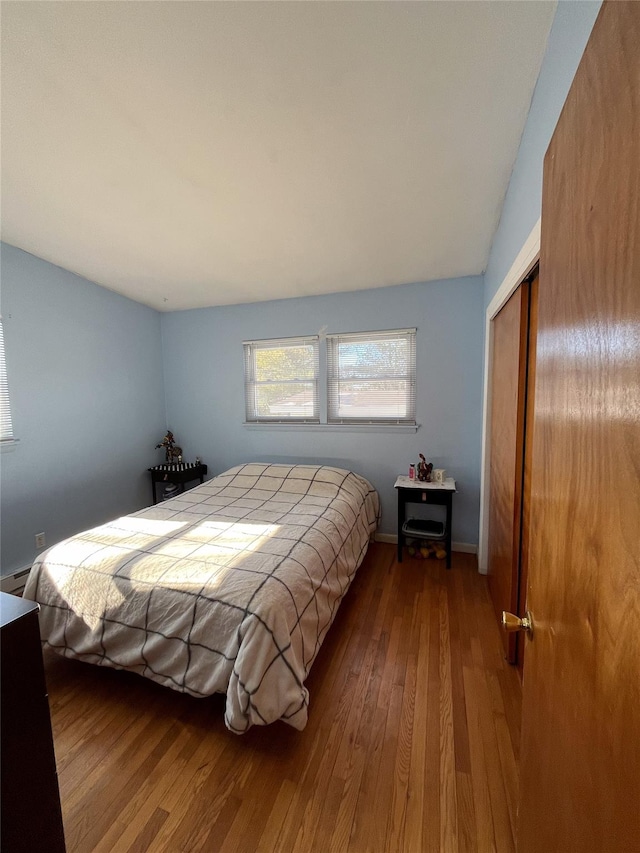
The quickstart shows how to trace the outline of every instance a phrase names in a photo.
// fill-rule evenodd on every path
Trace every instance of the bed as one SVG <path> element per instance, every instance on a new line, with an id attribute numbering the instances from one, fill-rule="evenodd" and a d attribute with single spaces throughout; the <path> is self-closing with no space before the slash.
<path id="1" fill-rule="evenodd" d="M 226 692 L 225 724 L 236 734 L 280 719 L 299 730 L 306 726 L 309 696 L 304 683 L 326 634 L 362 560 L 379 519 L 379 497 L 370 483 L 353 472 L 328 466 L 253 464 L 240 465 L 174 498 L 69 538 L 40 555 L 31 569 L 24 596 L 41 604 L 40 625 L 43 643 L 63 656 L 138 673 L 163 685 L 199 698 Z"/>

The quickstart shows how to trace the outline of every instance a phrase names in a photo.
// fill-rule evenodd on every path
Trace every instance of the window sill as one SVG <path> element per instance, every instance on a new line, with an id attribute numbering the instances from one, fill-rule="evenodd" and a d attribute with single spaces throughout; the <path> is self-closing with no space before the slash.
<path id="1" fill-rule="evenodd" d="M 269 430 L 283 431 L 302 430 L 309 432 L 348 432 L 389 432 L 399 434 L 415 433 L 419 430 L 421 425 L 377 424 L 350 424 L 284 423 L 246 423 L 242 423 L 246 429 L 262 431 Z"/>
<path id="2" fill-rule="evenodd" d="M 5 440 L 0 442 L 0 453 L 11 452 L 16 450 L 19 443 L 19 439 L 11 439 L 9 440 Z"/>

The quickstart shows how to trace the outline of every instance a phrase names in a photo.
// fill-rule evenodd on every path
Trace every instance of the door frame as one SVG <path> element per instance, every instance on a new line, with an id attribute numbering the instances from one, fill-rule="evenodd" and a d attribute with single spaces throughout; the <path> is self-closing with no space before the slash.
<path id="1" fill-rule="evenodd" d="M 490 429 L 491 407 L 491 382 L 493 358 L 493 320 L 517 288 L 539 261 L 540 249 L 541 217 L 538 219 L 486 310 L 485 321 L 484 371 L 483 380 L 483 407 L 481 461 L 481 474 L 478 563 L 479 573 L 488 574 L 489 500 L 490 472 Z"/>

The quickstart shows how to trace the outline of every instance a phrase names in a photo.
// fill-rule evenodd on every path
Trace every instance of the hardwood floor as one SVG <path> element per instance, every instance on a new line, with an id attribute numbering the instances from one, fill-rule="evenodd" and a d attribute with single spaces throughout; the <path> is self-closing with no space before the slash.
<path id="1" fill-rule="evenodd" d="M 265 851 L 375 851 L 508 853 L 514 846 L 521 689 L 516 670 L 504 661 L 501 641 L 483 577 L 477 574 L 475 556 L 455 553 L 451 572 L 436 560 L 396 562 L 394 545 L 372 545 L 306 682 L 311 694 L 309 726 L 300 733 L 280 723 L 236 737 L 223 727 L 223 696 L 200 701 L 171 691 L 139 677 L 45 655 L 68 852 L 189 851 Z"/>

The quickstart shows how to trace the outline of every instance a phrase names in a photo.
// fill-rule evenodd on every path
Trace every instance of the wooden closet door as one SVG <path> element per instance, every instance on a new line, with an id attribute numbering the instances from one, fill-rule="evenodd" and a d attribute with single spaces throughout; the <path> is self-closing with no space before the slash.
<path id="1" fill-rule="evenodd" d="M 518 569 L 519 565 L 525 416 L 529 287 L 528 282 L 523 282 L 493 320 L 493 344 L 491 394 L 489 518 L 488 563 L 489 587 L 496 613 L 499 618 L 503 610 L 515 612 L 518 606 Z M 503 638 L 507 659 L 513 664 L 516 660 L 516 635 L 504 633 Z"/>
<path id="2" fill-rule="evenodd" d="M 640 848 L 640 2 L 604 2 L 547 153 L 544 166 L 538 320 L 528 604 L 534 624 L 524 666 L 518 849 L 519 853 L 561 851 L 587 853 L 629 853 Z"/>

